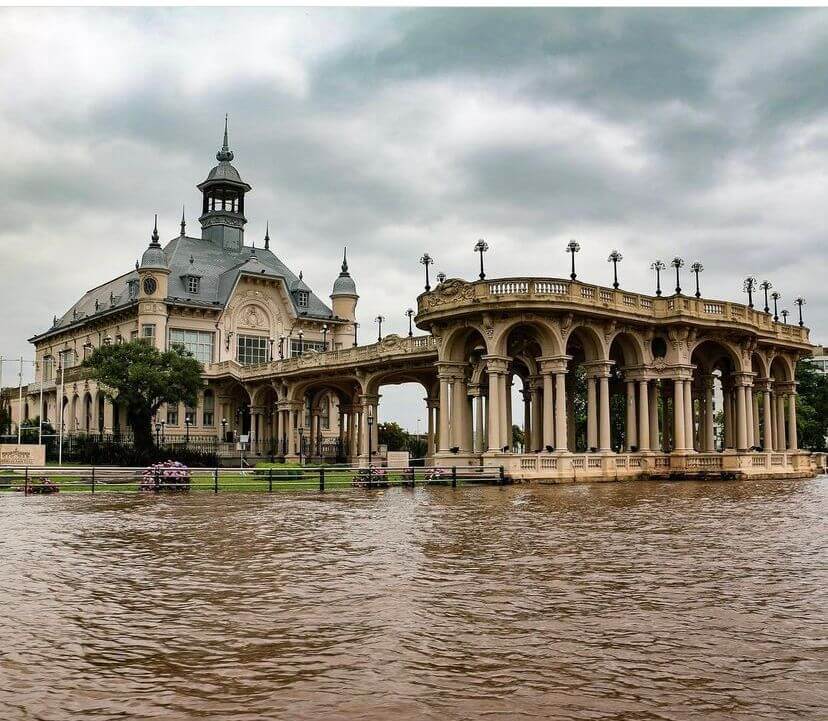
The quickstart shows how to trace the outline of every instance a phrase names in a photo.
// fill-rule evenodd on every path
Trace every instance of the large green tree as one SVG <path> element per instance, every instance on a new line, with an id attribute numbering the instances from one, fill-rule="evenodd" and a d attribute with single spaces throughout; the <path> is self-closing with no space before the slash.
<path id="1" fill-rule="evenodd" d="M 152 447 L 152 419 L 161 405 L 167 403 L 176 404 L 182 401 L 191 406 L 196 405 L 198 392 L 202 385 L 202 365 L 185 350 L 177 345 L 167 352 L 160 352 L 152 345 L 139 339 L 126 344 L 103 346 L 96 349 L 84 363 L 109 399 L 125 406 L 128 423 L 134 434 L 136 448 L 143 450 Z"/>
<path id="2" fill-rule="evenodd" d="M 825 451 L 828 432 L 828 375 L 821 373 L 808 361 L 798 363 L 796 375 L 798 396 L 797 401 L 798 441 L 801 448 L 814 451 Z"/>

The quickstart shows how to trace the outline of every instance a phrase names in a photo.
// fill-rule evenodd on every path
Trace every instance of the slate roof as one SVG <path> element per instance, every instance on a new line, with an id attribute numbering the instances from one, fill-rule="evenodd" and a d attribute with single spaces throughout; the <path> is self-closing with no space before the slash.
<path id="1" fill-rule="evenodd" d="M 237 280 L 242 273 L 284 280 L 290 292 L 300 285 L 308 287 L 269 250 L 244 246 L 239 253 L 228 252 L 209 240 L 179 235 L 167 243 L 163 252 L 170 270 L 167 302 L 171 304 L 225 308 Z M 36 340 L 72 326 L 84 323 L 93 317 L 125 308 L 137 302 L 129 293 L 129 280 L 138 280 L 138 272 L 133 270 L 87 292 L 48 330 L 29 339 Z M 289 294 L 297 315 L 328 320 L 334 317 L 331 309 L 309 289 L 308 307 L 300 309 L 293 294 Z M 194 267 L 201 278 L 199 293 L 194 295 L 188 292 L 184 277 L 192 273 Z M 192 256 L 195 263 L 189 263 Z"/>

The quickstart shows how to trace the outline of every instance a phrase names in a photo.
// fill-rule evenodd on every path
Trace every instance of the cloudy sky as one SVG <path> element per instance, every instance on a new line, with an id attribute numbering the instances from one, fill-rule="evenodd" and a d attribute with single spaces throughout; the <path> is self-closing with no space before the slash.
<path id="1" fill-rule="evenodd" d="M 434 270 L 471 279 L 477 270 L 473 242 L 483 236 L 492 248 L 487 257 L 490 275 L 567 276 L 566 241 L 580 241 L 579 275 L 591 282 L 611 282 L 607 253 L 615 247 L 625 255 L 619 268 L 623 288 L 653 292 L 651 260 L 676 256 L 704 263 L 703 290 L 707 296 L 740 300 L 742 278 L 749 273 L 772 280 L 787 306 L 802 293 L 814 340 L 828 343 L 828 212 L 828 12 L 821 10 L 424 10 L 182 9 L 129 10 L 0 10 L 3 40 L 0 50 L 0 133 L 5 171 L 0 203 L 0 355 L 32 355 L 25 338 L 48 327 L 82 292 L 130 268 L 147 244 L 155 211 L 163 238 L 176 236 L 182 203 L 193 233 L 200 199 L 195 186 L 213 165 L 225 112 L 229 113 L 235 165 L 254 188 L 247 201 L 247 242 L 262 239 L 269 218 L 273 249 L 325 298 L 330 291 L 345 243 L 361 296 L 359 310 L 366 340 L 376 314 L 387 316 L 386 330 L 405 332 L 404 310 L 422 288 L 420 253 L 428 250 L 436 259 Z M 390 395 L 403 421 L 412 426 L 419 409 L 404 409 L 406 395 Z"/>

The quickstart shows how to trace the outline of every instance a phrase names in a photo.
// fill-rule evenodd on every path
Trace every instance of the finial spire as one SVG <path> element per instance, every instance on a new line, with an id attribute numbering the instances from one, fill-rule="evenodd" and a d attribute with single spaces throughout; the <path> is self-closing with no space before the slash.
<path id="1" fill-rule="evenodd" d="M 182 206 L 182 215 L 180 225 L 180 234 L 183 238 L 186 234 L 186 229 L 185 210 L 185 206 Z"/>
<path id="2" fill-rule="evenodd" d="M 303 272 L 304 271 L 300 270 L 299 275 L 299 277 L 298 275 L 300 281 L 303 280 Z"/>
<path id="3" fill-rule="evenodd" d="M 255 242 L 253 242 L 252 245 L 251 249 L 251 253 L 252 255 L 256 255 L 256 249 Z"/>
<path id="4" fill-rule="evenodd" d="M 217 153 L 216 157 L 220 162 L 225 161 L 232 161 L 234 157 L 233 152 L 229 149 L 228 132 L 228 116 L 226 113 L 223 143 L 221 150 Z"/>
<path id="5" fill-rule="evenodd" d="M 343 260 L 341 268 L 341 274 L 348 274 L 347 251 L 347 247 L 344 247 L 343 256 Z"/>
<path id="6" fill-rule="evenodd" d="M 269 221 L 268 219 L 266 226 L 266 231 L 264 239 L 265 243 L 264 248 L 266 249 L 264 250 L 269 250 L 270 239 L 269 236 Z"/>
<path id="7" fill-rule="evenodd" d="M 160 247 L 158 230 L 157 227 L 157 214 L 155 214 L 154 227 L 153 232 L 151 238 L 151 246 L 156 246 Z"/>

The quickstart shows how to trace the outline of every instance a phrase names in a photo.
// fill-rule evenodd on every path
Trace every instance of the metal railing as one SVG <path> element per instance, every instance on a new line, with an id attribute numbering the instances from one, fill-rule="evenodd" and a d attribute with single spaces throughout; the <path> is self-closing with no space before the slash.
<path id="1" fill-rule="evenodd" d="M 0 492 L 19 492 L 25 495 L 45 495 L 57 492 L 145 492 L 150 493 L 173 492 L 210 492 L 216 494 L 222 491 L 268 492 L 300 490 L 322 492 L 335 489 L 363 489 L 436 485 L 455 487 L 469 484 L 500 485 L 512 482 L 502 466 L 478 467 L 405 467 L 393 468 L 334 465 L 326 466 L 274 466 L 250 468 L 190 468 L 158 465 L 132 468 L 97 466 L 0 467 Z"/>

